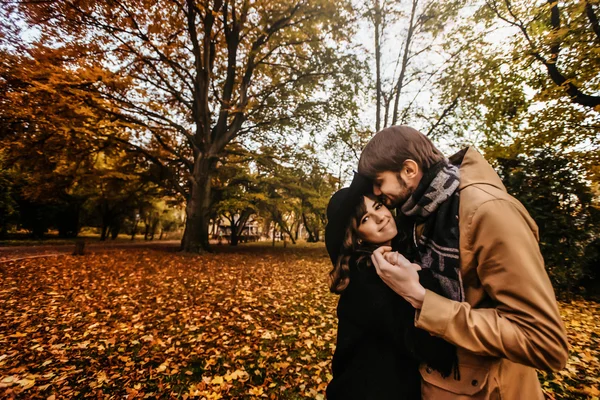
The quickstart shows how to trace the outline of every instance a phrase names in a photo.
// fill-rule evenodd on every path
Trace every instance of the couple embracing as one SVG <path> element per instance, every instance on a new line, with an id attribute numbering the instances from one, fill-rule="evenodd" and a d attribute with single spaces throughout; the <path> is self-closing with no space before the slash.
<path id="1" fill-rule="evenodd" d="M 332 360 L 333 378 L 327 389 L 327 399 L 385 400 L 393 399 L 544 399 L 535 369 L 558 370 L 564 367 L 568 358 L 566 334 L 538 244 L 538 229 L 525 208 L 507 192 L 496 172 L 475 149 L 469 147 L 447 159 L 421 132 L 406 126 L 393 126 L 377 133 L 363 150 L 352 184 L 334 194 L 327 208 L 326 246 L 333 265 L 330 275 L 330 290 L 340 295 L 337 311 L 339 323 L 336 349 Z"/>

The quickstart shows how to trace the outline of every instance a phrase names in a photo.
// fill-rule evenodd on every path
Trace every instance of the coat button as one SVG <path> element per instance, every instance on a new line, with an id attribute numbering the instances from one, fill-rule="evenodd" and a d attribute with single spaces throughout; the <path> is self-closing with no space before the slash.
<path id="1" fill-rule="evenodd" d="M 476 380 L 472 380 L 471 384 L 473 385 L 471 386 L 476 386 L 478 385 L 478 381 Z"/>
<path id="2" fill-rule="evenodd" d="M 427 373 L 431 374 L 433 371 L 431 367 L 427 367 L 426 370 Z"/>

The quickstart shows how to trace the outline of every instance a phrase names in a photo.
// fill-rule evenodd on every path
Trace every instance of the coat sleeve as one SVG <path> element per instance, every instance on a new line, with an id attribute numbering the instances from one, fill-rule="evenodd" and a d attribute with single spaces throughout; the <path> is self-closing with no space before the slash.
<path id="1" fill-rule="evenodd" d="M 529 223 L 526 211 L 506 200 L 491 200 L 481 205 L 475 212 L 467 227 L 467 250 L 471 251 L 477 265 L 477 274 L 485 291 L 495 303 L 495 308 L 472 308 L 469 303 L 453 301 L 427 290 L 421 311 L 415 315 L 415 325 L 456 345 L 476 354 L 506 358 L 512 361 L 540 369 L 558 370 L 565 367 L 568 356 L 566 333 L 558 309 L 553 289 L 546 273 L 536 237 Z"/>

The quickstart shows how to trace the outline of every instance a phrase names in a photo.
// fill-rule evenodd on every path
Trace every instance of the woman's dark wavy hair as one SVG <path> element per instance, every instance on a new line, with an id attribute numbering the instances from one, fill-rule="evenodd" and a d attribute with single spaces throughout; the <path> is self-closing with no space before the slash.
<path id="1" fill-rule="evenodd" d="M 370 256 L 372 252 L 376 247 L 371 244 L 359 241 L 358 228 L 361 218 L 366 214 L 367 209 L 364 201 L 360 201 L 354 209 L 348 222 L 346 225 L 344 238 L 337 260 L 329 274 L 330 287 L 330 291 L 334 293 L 341 294 L 348 286 L 350 282 L 350 261 L 353 256 L 356 257 L 356 264 L 366 261 L 370 263 Z M 372 193 L 363 195 L 375 201 L 380 200 Z"/>

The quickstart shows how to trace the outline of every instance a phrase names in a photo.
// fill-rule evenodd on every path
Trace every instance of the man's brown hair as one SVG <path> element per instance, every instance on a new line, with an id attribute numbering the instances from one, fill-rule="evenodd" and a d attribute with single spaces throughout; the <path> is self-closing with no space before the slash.
<path id="1" fill-rule="evenodd" d="M 406 126 L 393 126 L 379 131 L 368 143 L 363 150 L 359 161 L 358 172 L 366 176 L 371 179 L 375 179 L 377 172 L 390 171 L 398 172 L 402 170 L 404 162 L 408 159 L 414 160 L 424 172 L 428 171 L 430 167 L 440 161 L 444 160 L 444 156 L 425 135 L 413 128 Z"/>

